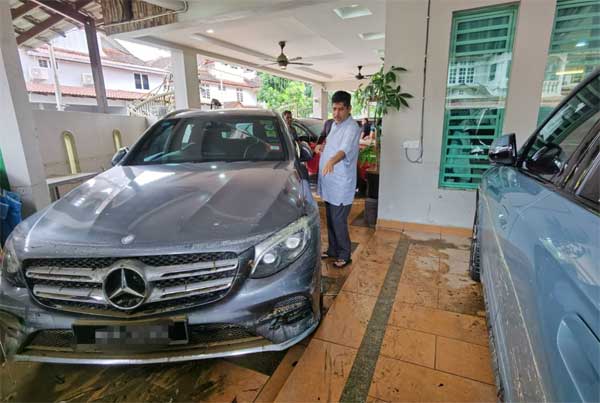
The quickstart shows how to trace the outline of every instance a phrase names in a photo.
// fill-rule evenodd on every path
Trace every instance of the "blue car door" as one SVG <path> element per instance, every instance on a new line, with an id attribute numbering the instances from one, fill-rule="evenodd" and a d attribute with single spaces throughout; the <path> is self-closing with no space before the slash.
<path id="1" fill-rule="evenodd" d="M 596 76 L 552 114 L 525 146 L 521 154 L 521 162 L 518 169 L 506 168 L 516 172 L 515 187 L 502 190 L 501 208 L 510 211 L 509 227 L 505 232 L 501 248 L 515 290 L 516 300 L 500 309 L 508 316 L 512 312 L 520 313 L 525 327 L 525 339 L 508 341 L 531 350 L 532 361 L 528 375 L 540 377 L 545 399 L 553 401 L 598 401 L 600 397 L 600 269 L 600 219 L 597 198 L 590 200 L 580 195 L 587 190 L 593 194 L 599 183 L 592 178 L 597 169 L 600 120 L 600 77 Z"/>

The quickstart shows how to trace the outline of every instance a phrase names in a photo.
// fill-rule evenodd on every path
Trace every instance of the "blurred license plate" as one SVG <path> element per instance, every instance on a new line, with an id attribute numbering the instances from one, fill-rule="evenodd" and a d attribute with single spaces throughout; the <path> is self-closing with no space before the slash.
<path id="1" fill-rule="evenodd" d="M 163 319 L 157 320 L 138 322 L 78 322 L 73 325 L 73 330 L 78 345 L 94 345 L 98 347 L 105 346 L 121 346 L 125 347 L 154 345 L 173 345 L 184 344 L 188 343 L 187 325 L 185 320 L 179 319 Z"/>

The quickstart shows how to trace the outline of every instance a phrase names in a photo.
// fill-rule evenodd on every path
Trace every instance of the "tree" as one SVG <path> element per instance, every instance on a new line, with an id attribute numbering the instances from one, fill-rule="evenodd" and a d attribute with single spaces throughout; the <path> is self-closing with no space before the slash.
<path id="1" fill-rule="evenodd" d="M 312 102 L 312 87 L 303 82 L 291 80 L 275 76 L 265 73 L 259 72 L 259 76 L 261 80 L 261 86 L 257 98 L 259 102 L 265 103 L 268 108 L 281 112 L 285 110 L 291 110 L 295 117 L 310 117 L 313 111 Z"/>

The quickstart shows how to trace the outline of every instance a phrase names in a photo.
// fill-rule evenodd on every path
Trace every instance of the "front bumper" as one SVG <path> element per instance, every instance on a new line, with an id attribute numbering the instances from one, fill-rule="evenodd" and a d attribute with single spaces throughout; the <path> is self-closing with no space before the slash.
<path id="1" fill-rule="evenodd" d="M 184 317 L 189 329 L 199 329 L 197 338 L 185 345 L 162 347 L 156 350 L 146 349 L 142 351 L 108 350 L 82 349 L 74 340 L 72 333 L 73 325 L 96 320 L 106 322 L 108 318 L 65 312 L 43 307 L 33 300 L 27 288 L 15 288 L 0 280 L 0 336 L 15 360 L 59 363 L 98 364 L 133 364 L 174 362 L 232 356 L 267 351 L 278 351 L 286 349 L 305 338 L 316 329 L 320 320 L 320 275 L 319 242 L 313 242 L 307 251 L 293 264 L 275 275 L 260 279 L 245 278 L 228 296 L 218 302 L 182 311 L 129 320 L 131 324 L 141 321 L 178 317 Z M 206 338 L 203 329 L 216 327 L 227 329 L 243 329 L 240 337 L 233 336 L 222 339 L 218 336 Z M 114 320 L 122 322 L 122 317 Z"/>

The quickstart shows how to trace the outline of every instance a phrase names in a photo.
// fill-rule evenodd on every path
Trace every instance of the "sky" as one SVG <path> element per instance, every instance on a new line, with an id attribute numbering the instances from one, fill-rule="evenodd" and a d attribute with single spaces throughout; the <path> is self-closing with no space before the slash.
<path id="1" fill-rule="evenodd" d="M 170 52 L 162 49 L 131 42 L 125 40 L 117 39 L 117 41 L 136 57 L 144 61 L 148 61 L 162 57 L 170 57 Z"/>

